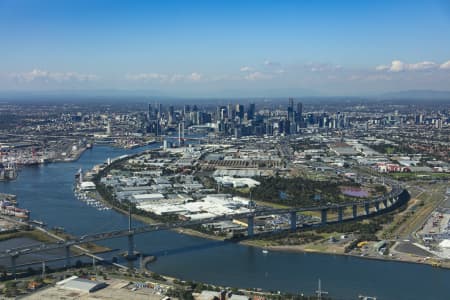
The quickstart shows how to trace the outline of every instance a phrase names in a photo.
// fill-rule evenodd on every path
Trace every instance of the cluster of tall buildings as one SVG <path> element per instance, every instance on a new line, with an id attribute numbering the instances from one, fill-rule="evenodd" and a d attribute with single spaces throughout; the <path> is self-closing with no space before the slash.
<path id="1" fill-rule="evenodd" d="M 349 124 L 346 118 L 343 114 L 338 113 L 332 116 L 325 114 L 319 115 L 309 114 L 305 115 L 303 111 L 303 103 L 294 101 L 294 98 L 289 98 L 287 108 L 281 109 L 274 109 L 260 108 L 258 111 L 255 103 L 243 104 L 238 103 L 206 108 L 200 108 L 196 105 L 185 105 L 176 109 L 172 105 L 165 108 L 160 104 L 149 104 L 147 115 L 147 133 L 158 135 L 163 135 L 171 131 L 176 131 L 180 128 L 201 128 L 212 131 L 220 135 L 239 137 L 241 136 L 260 135 L 285 135 L 301 133 L 304 128 L 311 125 L 323 128 L 344 128 Z"/>

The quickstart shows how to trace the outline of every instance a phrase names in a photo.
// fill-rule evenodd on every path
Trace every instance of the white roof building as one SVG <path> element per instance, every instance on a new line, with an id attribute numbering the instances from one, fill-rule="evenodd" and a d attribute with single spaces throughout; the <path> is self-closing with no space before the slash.
<path id="1" fill-rule="evenodd" d="M 442 239 L 442 243 L 441 241 L 439 245 L 441 248 L 446 248 L 450 249 L 450 239 L 445 239 L 443 241 Z"/>
<path id="2" fill-rule="evenodd" d="M 133 202 L 151 201 L 159 201 L 163 199 L 165 199 L 164 195 L 160 193 L 153 193 L 151 194 L 136 194 L 132 196 L 135 201 Z"/>
<path id="3" fill-rule="evenodd" d="M 56 283 L 56 286 L 62 288 L 72 290 L 74 290 L 87 293 L 91 293 L 103 288 L 104 288 L 108 285 L 107 284 L 103 282 L 93 281 L 86 279 L 80 278 L 76 276 L 71 277 L 63 280 Z"/>
<path id="4" fill-rule="evenodd" d="M 96 188 L 96 186 L 93 182 L 89 181 L 85 181 L 80 184 L 80 189 L 84 191 L 93 190 L 97 189 Z"/>

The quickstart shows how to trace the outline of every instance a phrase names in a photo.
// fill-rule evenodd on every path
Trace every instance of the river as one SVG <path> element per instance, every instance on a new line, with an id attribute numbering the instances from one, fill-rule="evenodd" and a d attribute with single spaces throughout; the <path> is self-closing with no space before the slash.
<path id="1" fill-rule="evenodd" d="M 178 278 L 228 286 L 247 288 L 262 288 L 266 290 L 278 290 L 286 292 L 313 294 L 317 286 L 317 279 L 321 279 L 323 288 L 335 299 L 358 299 L 359 294 L 376 296 L 380 299 L 418 299 L 450 299 L 449 293 L 450 271 L 417 264 L 378 261 L 352 257 L 315 254 L 306 254 L 275 252 L 263 254 L 260 249 L 237 244 L 214 241 L 184 235 L 169 231 L 142 234 L 135 238 L 137 250 L 147 254 L 157 254 L 158 260 L 150 265 L 153 271 Z M 85 152 L 78 161 L 65 163 L 56 163 L 23 168 L 15 181 L 0 183 L 0 192 L 16 194 L 21 207 L 31 210 L 31 218 L 44 221 L 49 227 L 62 226 L 70 233 L 78 235 L 127 228 L 128 224 L 127 217 L 112 210 L 106 211 L 99 211 L 76 199 L 73 194 L 74 175 L 80 167 L 87 170 L 111 157 L 138 152 L 144 149 L 123 150 L 106 146 L 97 146 Z M 126 240 L 122 238 L 102 243 L 114 249 L 126 249 Z M 133 222 L 134 227 L 141 224 Z"/>

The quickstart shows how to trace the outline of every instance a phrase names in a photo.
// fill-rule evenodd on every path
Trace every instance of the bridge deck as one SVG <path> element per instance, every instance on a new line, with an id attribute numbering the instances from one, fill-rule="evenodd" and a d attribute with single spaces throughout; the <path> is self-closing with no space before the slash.
<path id="1" fill-rule="evenodd" d="M 168 230 L 176 228 L 185 227 L 236 219 L 242 219 L 250 217 L 273 215 L 278 215 L 302 212 L 319 211 L 343 208 L 351 208 L 354 206 L 363 206 L 378 204 L 389 199 L 394 199 L 393 203 L 388 207 L 379 210 L 375 213 L 381 213 L 394 205 L 398 200 L 398 196 L 404 191 L 396 185 L 388 195 L 370 200 L 353 202 L 349 203 L 315 207 L 276 209 L 267 209 L 255 210 L 249 213 L 243 213 L 231 215 L 225 215 L 204 219 L 183 221 L 172 223 L 159 223 L 138 227 L 131 230 L 125 229 L 87 235 L 74 239 L 47 244 L 42 243 L 35 246 L 22 247 L 8 250 L 0 253 L 0 258 L 9 257 L 13 257 L 42 251 L 68 247 L 85 243 L 103 240 L 123 237 L 131 235 L 141 234 L 154 231 Z M 357 216 L 346 219 L 346 221 L 363 217 Z M 323 224 L 319 224 L 319 226 L 331 223 L 334 221 L 327 221 Z M 364 217 L 368 217 L 372 214 L 370 214 Z"/>

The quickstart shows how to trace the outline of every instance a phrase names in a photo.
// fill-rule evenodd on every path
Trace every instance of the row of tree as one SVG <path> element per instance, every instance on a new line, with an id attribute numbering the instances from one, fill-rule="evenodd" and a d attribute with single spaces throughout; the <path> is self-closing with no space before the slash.
<path id="1" fill-rule="evenodd" d="M 260 182 L 260 185 L 254 187 L 251 191 L 253 199 L 258 200 L 272 202 L 292 206 L 307 206 L 324 205 L 329 202 L 336 203 L 341 203 L 349 200 L 350 199 L 342 194 L 340 188 L 340 183 L 335 181 L 317 181 L 299 177 L 292 178 L 274 177 L 260 177 L 255 179 Z M 346 183 L 346 185 L 354 185 L 351 183 Z"/>

